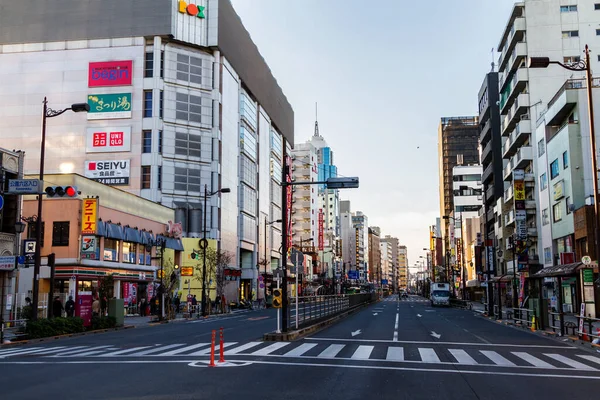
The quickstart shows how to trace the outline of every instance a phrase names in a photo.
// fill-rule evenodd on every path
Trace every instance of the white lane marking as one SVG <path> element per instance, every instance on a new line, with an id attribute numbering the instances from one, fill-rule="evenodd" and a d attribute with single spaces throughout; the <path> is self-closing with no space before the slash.
<path id="1" fill-rule="evenodd" d="M 164 346 L 154 347 L 154 348 L 139 352 L 127 355 L 132 357 L 148 355 L 149 354 L 161 352 L 161 351 L 166 350 L 185 345 L 185 344 L 180 343 L 178 344 L 173 344 Z"/>
<path id="2" fill-rule="evenodd" d="M 205 349 L 195 352 L 185 355 L 187 356 L 191 356 L 206 355 L 210 354 L 211 348 L 209 347 Z M 223 347 L 225 348 L 236 345 L 238 343 L 236 342 L 227 342 L 229 343 L 224 343 Z M 215 354 L 219 354 L 219 344 L 215 344 Z"/>
<path id="3" fill-rule="evenodd" d="M 103 354 L 100 356 L 114 356 L 129 353 L 127 352 L 131 352 L 141 350 L 152 346 L 139 346 L 141 347 L 136 347 L 120 350 L 113 352 Z"/>
<path id="4" fill-rule="evenodd" d="M 441 361 L 440 360 L 434 350 L 435 349 L 429 348 L 419 348 L 418 350 L 420 354 L 422 361 L 428 363 L 438 363 Z"/>
<path id="5" fill-rule="evenodd" d="M 39 352 L 43 352 L 44 348 L 31 348 L 27 349 L 23 349 L 15 350 L 13 352 L 7 353 L 0 355 L 0 358 L 15 356 L 26 354 L 30 353 L 31 354 Z"/>
<path id="6" fill-rule="evenodd" d="M 83 357 L 95 355 L 100 355 L 98 354 L 103 353 L 106 351 L 115 350 L 115 348 L 106 348 L 104 349 L 98 350 L 86 351 L 82 353 L 70 354 L 65 355 L 64 357 Z"/>
<path id="7" fill-rule="evenodd" d="M 578 347 L 570 346 L 562 346 L 540 345 L 530 345 L 508 344 L 484 343 L 462 342 L 453 342 L 431 341 L 398 341 L 398 343 L 415 344 L 434 344 L 439 345 L 444 344 L 448 345 L 479 346 L 485 347 L 492 346 L 498 347 L 533 348 L 545 348 L 565 350 L 574 350 Z M 327 341 L 338 341 L 361 342 L 386 343 L 393 343 L 393 340 L 357 339 L 339 338 L 309 337 L 304 340 Z"/>
<path id="8" fill-rule="evenodd" d="M 13 348 L 2 350 L 0 352 L 0 356 L 7 355 L 5 354 L 12 353 L 16 353 L 24 351 L 31 350 L 42 349 L 38 347 L 25 348 L 19 347 L 15 348 Z"/>
<path id="9" fill-rule="evenodd" d="M 588 370 L 595 371 L 596 369 L 592 367 L 582 363 L 575 360 L 570 359 L 564 356 L 557 354 L 543 354 L 546 356 L 570 366 L 576 369 L 581 370 Z"/>
<path id="10" fill-rule="evenodd" d="M 199 343 L 180 348 L 162 353 L 156 354 L 153 356 L 170 356 L 180 354 L 186 352 L 186 351 L 195 349 L 201 347 L 209 346 L 211 344 L 209 343 Z"/>
<path id="11" fill-rule="evenodd" d="M 317 356 L 320 358 L 332 358 L 336 356 L 345 346 L 346 345 L 337 344 L 333 344 L 329 346 Z"/>
<path id="12" fill-rule="evenodd" d="M 551 364 L 532 355 L 528 353 L 524 352 L 511 352 L 512 354 L 533 365 L 534 366 L 544 368 L 554 369 L 555 367 Z"/>
<path id="13" fill-rule="evenodd" d="M 458 363 L 468 365 L 475 365 L 479 364 L 464 350 L 458 349 L 448 349 L 448 350 L 457 361 Z"/>
<path id="14" fill-rule="evenodd" d="M 577 356 L 587 360 L 595 363 L 600 364 L 600 358 L 590 355 L 579 355 Z"/>
<path id="15" fill-rule="evenodd" d="M 515 364 L 499 354 L 497 352 L 493 351 L 480 350 L 480 352 L 488 358 L 493 362 L 498 365 L 509 366 L 516 366 Z"/>
<path id="16" fill-rule="evenodd" d="M 307 352 L 311 349 L 317 346 L 317 344 L 315 343 L 305 343 L 285 354 L 283 355 L 286 357 L 292 357 L 303 356 L 301 355 Z"/>
<path id="17" fill-rule="evenodd" d="M 360 345 L 351 357 L 353 359 L 369 359 L 370 355 L 374 348 L 374 346 L 362 345 Z"/>
<path id="18" fill-rule="evenodd" d="M 237 354 L 241 352 L 257 346 L 263 343 L 264 342 L 250 342 L 235 348 L 226 351 L 225 354 L 230 355 Z"/>
<path id="19" fill-rule="evenodd" d="M 267 355 L 273 352 L 290 344 L 290 342 L 277 342 L 251 353 L 253 355 Z"/>
<path id="20" fill-rule="evenodd" d="M 353 337 L 357 335 L 360 335 L 361 334 L 361 330 L 359 328 L 359 330 L 352 332 L 351 331 L 351 336 Z"/>
<path id="21" fill-rule="evenodd" d="M 82 348 L 78 349 L 74 351 L 73 350 L 72 348 L 67 348 L 63 350 L 65 351 L 56 352 L 54 353 L 58 353 L 47 357 L 57 358 L 62 357 L 77 356 L 81 353 L 88 352 L 92 350 L 104 350 L 102 351 L 111 350 L 111 345 L 103 345 L 101 346 L 97 346 L 89 347 L 85 346 Z"/>
<path id="22" fill-rule="evenodd" d="M 51 348 L 46 351 L 37 353 L 36 355 L 45 355 L 62 352 L 66 350 L 67 348 L 61 347 L 63 348 L 60 347 L 56 348 Z M 90 350 L 92 349 L 88 347 L 90 346 L 76 346 L 68 348 L 70 350 L 75 350 L 77 349 L 78 351 L 85 350 Z"/>
<path id="23" fill-rule="evenodd" d="M 401 347 L 389 347 L 387 352 L 386 359 L 386 360 L 391 361 L 403 361 L 404 359 L 404 349 Z"/>
<path id="24" fill-rule="evenodd" d="M 398 341 L 398 334 L 399 318 L 399 314 L 397 313 L 396 315 L 394 329 L 393 340 L 394 342 Z"/>

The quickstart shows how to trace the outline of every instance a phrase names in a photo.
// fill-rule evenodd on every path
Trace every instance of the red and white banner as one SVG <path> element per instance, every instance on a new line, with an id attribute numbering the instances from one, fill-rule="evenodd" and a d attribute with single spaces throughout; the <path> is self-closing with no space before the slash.
<path id="1" fill-rule="evenodd" d="M 319 209 L 318 220 L 318 247 L 320 251 L 324 250 L 324 216 L 323 209 Z"/>
<path id="2" fill-rule="evenodd" d="M 291 220 L 292 211 L 292 186 L 288 185 L 286 188 L 286 192 L 287 204 L 286 204 L 288 219 L 288 244 L 287 242 L 288 252 L 290 248 L 291 249 L 293 244 Z M 292 180 L 292 160 L 290 156 L 287 156 L 285 161 L 288 168 L 287 167 L 286 181 L 291 184 Z"/>

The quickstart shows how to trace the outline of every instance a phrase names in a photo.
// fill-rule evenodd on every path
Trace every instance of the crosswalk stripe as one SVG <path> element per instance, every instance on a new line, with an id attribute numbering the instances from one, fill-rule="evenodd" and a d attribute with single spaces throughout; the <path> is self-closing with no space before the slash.
<path id="1" fill-rule="evenodd" d="M 362 346 L 359 346 L 351 357 L 353 359 L 368 359 L 370 356 L 374 348 L 374 346 L 364 345 L 360 345 Z"/>
<path id="2" fill-rule="evenodd" d="M 313 348 L 318 345 L 315 343 L 304 343 L 298 347 L 284 354 L 284 356 L 291 357 L 301 356 Z"/>
<path id="3" fill-rule="evenodd" d="M 211 346 L 207 348 L 190 354 L 188 354 L 188 356 L 192 356 L 205 355 L 209 354 L 211 350 Z M 225 348 L 236 345 L 238 343 L 236 342 L 227 342 L 229 343 L 224 343 L 224 348 Z M 219 352 L 219 344 L 215 344 L 215 353 L 218 354 Z"/>
<path id="4" fill-rule="evenodd" d="M 114 348 L 106 348 L 104 349 L 98 350 L 85 351 L 87 352 L 72 354 L 67 354 L 63 357 L 84 357 L 88 356 L 97 355 L 105 352 L 108 351 L 114 350 Z"/>
<path id="5" fill-rule="evenodd" d="M 337 344 L 333 344 L 329 346 L 317 356 L 320 358 L 332 358 L 336 356 L 345 346 L 346 345 Z"/>
<path id="6" fill-rule="evenodd" d="M 507 366 L 516 366 L 515 364 L 507 359 L 496 352 L 494 351 L 481 350 L 479 351 L 493 362 L 498 365 Z"/>
<path id="7" fill-rule="evenodd" d="M 36 353 L 36 355 L 46 355 L 56 353 L 61 353 L 68 349 L 69 350 L 75 350 L 79 351 L 84 350 L 90 350 L 89 346 L 76 346 L 67 348 L 60 346 L 62 347 L 55 348 L 57 347 L 51 348 L 50 347 L 47 351 Z"/>
<path id="8" fill-rule="evenodd" d="M 458 363 L 468 365 L 474 365 L 478 364 L 465 350 L 457 349 L 450 349 L 448 350 L 457 361 Z"/>
<path id="9" fill-rule="evenodd" d="M 93 350 L 98 350 L 102 349 L 104 350 L 108 350 L 107 347 L 110 347 L 110 345 L 102 345 L 100 346 L 95 346 L 90 348 L 86 346 L 83 347 L 74 351 L 73 350 L 72 348 L 67 348 L 49 357 L 54 357 L 59 358 L 57 357 L 74 356 L 79 355 L 79 353 L 87 352 Z"/>
<path id="10" fill-rule="evenodd" d="M 229 355 L 233 355 L 257 346 L 263 343 L 264 342 L 250 342 L 235 348 L 226 351 L 225 354 Z"/>
<path id="11" fill-rule="evenodd" d="M 12 351 L 1 354 L 0 353 L 0 358 L 5 357 L 13 356 L 14 355 L 21 354 L 38 351 L 42 351 L 44 349 L 40 348 L 30 348 L 26 349 L 20 348 L 22 349 L 12 349 Z"/>
<path id="12" fill-rule="evenodd" d="M 114 356 L 125 354 L 131 352 L 140 350 L 145 349 L 152 346 L 139 346 L 141 347 L 136 347 L 120 350 L 108 353 L 103 354 L 100 356 L 107 356 L 105 357 Z"/>
<path id="13" fill-rule="evenodd" d="M 401 347 L 388 347 L 387 355 L 386 356 L 386 360 L 393 361 L 404 361 L 404 349 Z"/>
<path id="14" fill-rule="evenodd" d="M 164 346 L 154 347 L 154 348 L 139 352 L 131 354 L 128 355 L 130 356 L 142 356 L 154 353 L 162 352 L 161 351 L 170 349 L 184 345 L 185 344 L 178 343 L 180 344 L 173 344 Z"/>
<path id="15" fill-rule="evenodd" d="M 600 364 L 600 358 L 590 355 L 579 355 L 577 356 L 587 360 L 595 363 Z"/>
<path id="16" fill-rule="evenodd" d="M 273 352 L 290 344 L 290 342 L 277 342 L 251 353 L 253 355 L 267 355 Z"/>
<path id="17" fill-rule="evenodd" d="M 195 349 L 199 347 L 202 347 L 210 345 L 210 343 L 198 343 L 192 345 L 165 352 L 164 353 L 154 354 L 154 356 L 170 356 L 175 355 L 186 352 L 186 351 Z"/>
<path id="18" fill-rule="evenodd" d="M 559 354 L 543 354 L 546 356 L 570 366 L 576 369 L 583 370 L 596 370 L 596 369 L 592 367 L 577 361 L 568 358 Z"/>
<path id="19" fill-rule="evenodd" d="M 434 350 L 435 349 L 429 348 L 419 348 L 418 350 L 420 354 L 421 358 L 423 362 L 432 363 L 438 363 L 441 361 L 440 360 Z"/>
<path id="20" fill-rule="evenodd" d="M 551 369 L 555 368 L 553 365 L 534 356 L 524 352 L 512 352 L 512 354 L 537 367 L 547 368 L 551 368 Z"/>

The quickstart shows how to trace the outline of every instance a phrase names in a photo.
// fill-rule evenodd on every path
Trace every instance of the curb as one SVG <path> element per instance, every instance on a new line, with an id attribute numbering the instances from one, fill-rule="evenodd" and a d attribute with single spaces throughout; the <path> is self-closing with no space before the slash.
<path id="1" fill-rule="evenodd" d="M 43 338 L 14 341 L 7 343 L 0 344 L 0 348 L 17 346 L 26 344 L 46 342 L 57 340 L 65 338 L 84 336 L 88 335 L 104 333 L 113 331 L 117 331 L 131 329 L 136 327 L 132 325 L 125 325 L 127 326 L 112 328 L 102 329 L 85 332 L 76 333 L 53 336 Z"/>
<path id="2" fill-rule="evenodd" d="M 319 331 L 337 322 L 342 319 L 359 311 L 371 305 L 379 303 L 381 299 L 372 303 L 357 306 L 331 318 L 298 330 L 285 333 L 276 333 L 274 332 L 263 334 L 263 341 L 294 341 L 302 338 L 308 335 Z"/>

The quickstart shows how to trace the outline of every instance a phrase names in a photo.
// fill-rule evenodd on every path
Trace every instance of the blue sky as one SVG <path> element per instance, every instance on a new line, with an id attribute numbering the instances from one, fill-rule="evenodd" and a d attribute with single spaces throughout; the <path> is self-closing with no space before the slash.
<path id="1" fill-rule="evenodd" d="M 340 175 L 360 177 L 360 189 L 344 191 L 341 198 L 352 200 L 352 211 L 361 211 L 368 215 L 370 226 L 380 226 L 384 234 L 396 236 L 408 247 L 409 263 L 413 266 L 428 245 L 428 228 L 439 214 L 437 132 L 440 116 L 477 115 L 477 93 L 492 61 L 492 49 L 496 48 L 514 2 L 510 0 L 301 0 L 231 0 L 236 10 L 294 109 L 296 142 L 304 142 L 314 133 L 315 101 L 319 109 L 319 131 L 334 151 L 334 160 Z"/>

